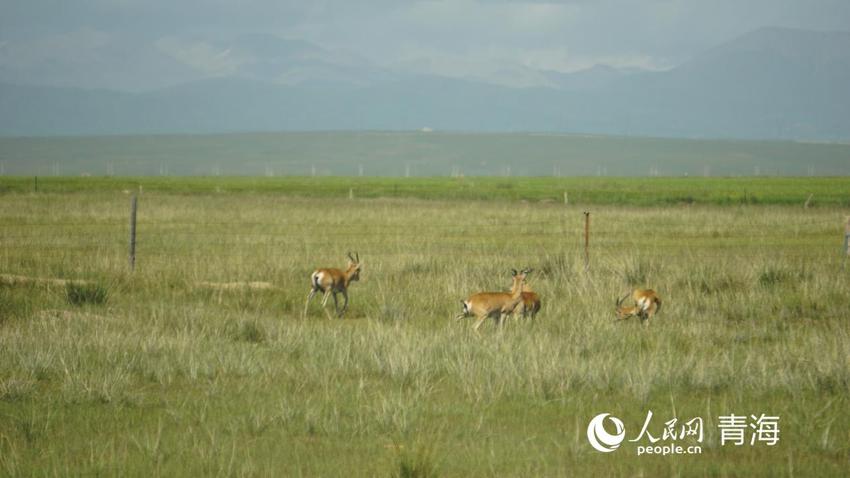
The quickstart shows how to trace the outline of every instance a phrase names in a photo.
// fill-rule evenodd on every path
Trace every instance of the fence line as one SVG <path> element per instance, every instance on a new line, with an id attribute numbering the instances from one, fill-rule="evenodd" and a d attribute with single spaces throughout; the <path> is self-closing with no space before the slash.
<path id="1" fill-rule="evenodd" d="M 536 221 L 518 222 L 513 220 L 502 222 L 503 218 L 483 223 L 474 223 L 464 222 L 461 226 L 457 223 L 398 223 L 394 224 L 362 222 L 323 222 L 319 221 L 299 222 L 286 221 L 274 222 L 228 221 L 206 222 L 176 221 L 159 221 L 140 218 L 139 223 L 148 226 L 201 227 L 253 227 L 257 226 L 280 227 L 293 227 L 364 226 L 371 228 L 403 228 L 416 227 L 439 228 L 466 227 L 479 228 L 529 227 L 534 226 L 557 226 L 572 224 L 578 227 L 583 224 L 582 218 L 570 217 L 569 221 L 564 217 L 559 217 L 549 221 Z M 0 223 L 4 227 L 37 227 L 41 226 L 84 227 L 126 227 L 126 223 L 116 218 L 115 222 L 104 223 L 80 222 L 38 222 Z M 651 220 L 645 222 L 647 228 L 660 226 L 705 227 L 711 227 L 710 224 L 685 221 L 665 221 Z M 841 219 L 826 219 L 815 221 L 810 220 L 790 225 L 801 227 L 829 224 L 839 228 L 845 228 Z M 735 225 L 736 229 L 745 228 L 762 229 L 774 224 L 754 224 L 749 220 L 747 223 Z M 603 223 L 612 219 L 603 217 Z M 728 227 L 728 222 L 722 224 Z"/>
<path id="2" fill-rule="evenodd" d="M 175 258 L 171 244 L 182 239 L 192 238 L 191 252 L 180 252 L 179 257 L 200 258 L 218 257 L 247 259 L 257 257 L 254 251 L 239 250 L 240 246 L 262 247 L 265 257 L 301 259 L 305 254 L 290 254 L 264 250 L 278 246 L 291 246 L 293 242 L 310 236 L 312 228 L 326 230 L 328 240 L 309 243 L 314 248 L 337 247 L 341 238 L 363 241 L 382 237 L 391 243 L 396 238 L 415 251 L 369 251 L 369 255 L 375 257 L 399 257 L 423 254 L 437 257 L 456 256 L 459 252 L 468 257 L 490 257 L 510 246 L 503 238 L 490 239 L 480 231 L 502 231 L 525 240 L 526 255 L 571 252 L 580 255 L 583 234 L 581 216 L 576 217 L 561 214 L 551 220 L 518 222 L 495 218 L 474 224 L 442 223 L 327 223 L 308 221 L 204 221 L 188 222 L 139 219 L 139 236 L 131 240 L 130 267 L 133 267 L 136 246 L 146 259 L 167 261 Z M 821 262 L 833 262 L 835 246 L 832 242 L 810 243 L 803 247 L 789 243 L 789 239 L 826 238 L 845 226 L 835 219 L 809 220 L 784 225 L 781 233 L 770 224 L 713 224 L 696 221 L 649 221 L 641 223 L 646 230 L 626 234 L 623 228 L 609 228 L 613 219 L 594 216 L 592 252 L 604 258 L 638 249 L 638 258 L 678 258 L 713 259 L 750 255 L 755 248 L 768 249 L 785 257 Z M 55 257 L 94 252 L 118 253 L 126 244 L 120 237 L 126 233 L 127 222 L 44 221 L 0 224 L 0 255 L 28 251 L 41 257 Z M 48 235 L 43 233 L 43 227 L 73 228 Z M 473 251 L 464 239 L 479 239 Z M 294 226 L 304 229 L 296 233 L 290 232 Z M 587 268 L 587 250 L 585 245 L 585 268 Z M 832 226 L 812 230 L 827 223 Z"/>
<path id="3" fill-rule="evenodd" d="M 716 237 L 695 234 L 661 235 L 648 235 L 634 239 L 602 231 L 595 231 L 596 236 L 590 248 L 634 246 L 676 248 L 700 248 L 713 249 L 733 247 L 801 247 L 800 242 L 815 238 L 824 240 L 806 242 L 805 247 L 823 247 L 842 248 L 843 236 L 835 235 L 837 243 L 830 240 L 833 236 L 827 234 L 767 235 L 723 235 Z M 172 241 L 192 240 L 195 248 L 210 246 L 260 245 L 289 245 L 300 242 L 307 236 L 291 234 L 229 234 L 176 233 L 168 234 L 147 232 L 138 234 L 135 242 L 138 247 L 167 244 Z M 481 235 L 470 233 L 442 233 L 438 235 L 431 235 L 412 233 L 382 234 L 351 233 L 333 233 L 320 242 L 312 241 L 311 245 L 324 244 L 340 244 L 340 240 L 358 242 L 380 239 L 386 242 L 405 241 L 411 244 L 425 244 L 439 241 L 451 244 L 462 244 L 469 249 L 466 240 L 476 240 L 476 247 L 491 244 L 506 244 L 510 241 L 502 239 L 479 240 Z M 46 238 L 23 235 L 0 235 L 0 249 L 22 249 L 38 247 L 102 247 L 110 245 L 126 245 L 126 236 L 117 234 L 103 237 L 94 237 L 83 235 L 64 235 L 60 238 Z M 555 232 L 514 232 L 509 237 L 524 240 L 526 245 L 559 243 L 577 246 L 582 240 L 580 235 Z M 218 237 L 212 239 L 197 240 L 211 235 Z"/>
<path id="4" fill-rule="evenodd" d="M 518 233 L 523 229 L 536 229 L 541 231 L 557 229 L 553 234 L 567 235 L 571 233 L 582 234 L 581 230 L 556 222 L 551 223 L 517 223 L 501 225 L 465 225 L 386 225 L 379 227 L 367 224 L 350 223 L 313 225 L 315 229 L 325 230 L 329 226 L 340 228 L 347 228 L 363 227 L 364 231 L 332 230 L 331 235 L 343 234 L 359 235 L 403 234 L 407 231 L 430 230 L 440 229 L 441 233 L 457 231 L 463 233 L 482 229 L 511 230 Z M 280 235 L 293 236 L 304 235 L 288 232 L 294 227 L 305 227 L 292 224 L 273 224 L 282 231 L 235 231 L 234 228 L 245 227 L 240 223 L 227 223 L 215 227 L 225 227 L 229 229 L 215 230 L 180 229 L 176 223 L 174 228 L 149 229 L 156 224 L 139 220 L 138 225 L 146 227 L 148 235 L 152 234 L 243 235 Z M 764 231 L 774 225 L 746 225 L 723 228 L 705 225 L 687 225 L 688 229 L 698 227 L 693 234 L 703 236 L 710 234 L 719 234 L 723 236 L 775 236 L 780 234 L 770 231 Z M 90 225 L 58 223 L 54 224 L 39 224 L 38 227 L 72 227 L 82 230 L 90 227 L 96 229 L 112 228 L 118 230 L 126 230 L 126 224 Z M 830 234 L 843 229 L 842 225 L 835 225 L 836 221 L 832 221 L 833 227 L 813 231 L 806 225 L 793 225 L 805 230 L 790 232 L 794 235 L 806 235 L 813 236 Z M 603 223 L 601 227 L 594 227 L 594 234 L 621 234 L 626 231 L 622 228 L 609 228 Z M 653 223 L 646 226 L 646 231 L 631 228 L 631 234 L 646 234 L 659 235 L 658 228 L 659 224 Z M 34 225 L 12 225 L 6 224 L 0 226 L 7 228 L 26 228 Z M 0 231 L 0 237 L 11 237 L 11 236 Z M 673 230 L 678 236 L 685 231 Z M 420 236 L 418 232 L 405 233 Z M 70 234 L 76 231 L 62 231 Z M 788 234 L 788 227 L 783 234 Z"/>
<path id="5" fill-rule="evenodd" d="M 612 255 L 615 251 L 636 259 L 647 257 L 691 257 L 713 259 L 742 256 L 751 256 L 752 251 L 719 251 L 714 252 L 702 251 L 656 250 L 624 253 L 621 245 L 611 245 L 610 247 L 598 248 L 596 253 Z M 456 257 L 456 251 L 462 251 L 465 257 L 492 257 L 494 250 L 485 250 L 471 251 L 467 248 L 459 247 L 455 249 L 403 251 L 368 251 L 369 257 L 423 255 L 433 257 Z M 104 252 L 103 247 L 64 247 L 60 250 L 52 247 L 36 248 L 21 247 L 20 250 L 29 250 L 41 256 L 68 256 L 70 251 L 114 254 L 126 257 L 125 244 L 111 246 L 110 250 Z M 806 251 L 782 251 L 782 257 L 790 257 L 809 258 L 813 260 L 823 259 L 832 261 L 836 259 L 835 246 L 821 245 L 818 252 Z M 196 252 L 181 254 L 180 257 L 194 257 L 210 259 L 211 255 L 218 257 L 236 257 L 249 258 L 256 257 L 261 260 L 257 254 L 241 252 L 216 251 L 212 254 L 196 248 Z M 572 247 L 563 249 L 544 251 L 528 248 L 520 255 L 556 256 L 566 252 L 574 253 L 578 259 L 582 253 L 581 247 Z M 264 253 L 262 257 L 291 258 L 298 259 L 304 257 L 304 253 Z M 154 251 L 144 251 L 144 257 L 167 257 L 173 260 L 176 256 L 172 252 Z M 501 251 L 507 247 L 503 245 L 496 248 Z"/>

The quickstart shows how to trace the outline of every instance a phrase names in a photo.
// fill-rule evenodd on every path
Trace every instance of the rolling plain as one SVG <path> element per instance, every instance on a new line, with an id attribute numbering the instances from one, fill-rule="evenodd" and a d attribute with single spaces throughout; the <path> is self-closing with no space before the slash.
<path id="1" fill-rule="evenodd" d="M 248 178 L 70 177 L 40 178 L 37 193 L 31 177 L 2 177 L 0 191 L 0 474 L 12 475 L 407 476 L 576 476 L 843 475 L 850 455 L 850 322 L 850 275 L 841 249 L 850 202 L 850 180 L 843 178 Z M 706 427 L 702 455 L 637 457 L 632 443 L 611 454 L 594 451 L 585 434 L 590 418 L 606 411 L 624 420 L 631 439 L 651 409 L 654 435 L 668 418 L 703 417 Z M 471 320 L 454 321 L 462 298 L 480 290 L 503 290 L 510 285 L 510 268 L 533 267 L 528 284 L 542 296 L 543 308 L 535 323 L 513 320 L 501 331 L 489 322 L 475 335 Z M 300 317 L 313 268 L 344 266 L 346 251 L 357 251 L 364 262 L 362 281 L 352 284 L 350 309 L 344 319 L 328 319 L 315 300 L 306 318 Z M 717 419 L 729 414 L 780 415 L 778 445 L 721 445 Z M 647 327 L 637 321 L 615 322 L 614 301 L 633 287 L 652 287 L 664 298 L 663 308 Z M 129 198 L 135 194 L 139 201 L 135 271 L 127 265 Z M 585 268 L 584 211 L 591 212 L 589 266 Z"/>

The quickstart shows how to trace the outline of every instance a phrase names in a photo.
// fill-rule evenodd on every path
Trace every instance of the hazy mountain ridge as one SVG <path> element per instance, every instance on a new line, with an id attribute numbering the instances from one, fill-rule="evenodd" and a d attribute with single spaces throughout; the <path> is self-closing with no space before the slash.
<path id="1" fill-rule="evenodd" d="M 850 40 L 849 32 L 823 32 L 770 28 L 756 31 L 714 48 L 673 69 L 659 72 L 626 72 L 602 66 L 571 74 L 546 73 L 556 87 L 512 88 L 474 81 L 431 76 L 390 73 L 353 57 L 290 41 L 275 42 L 263 37 L 244 38 L 232 45 L 233 54 L 244 62 L 241 75 L 212 78 L 139 94 L 98 90 L 0 85 L 0 135 L 25 135 L 148 133 L 200 133 L 269 130 L 389 129 L 433 129 L 479 131 L 558 131 L 660 136 L 850 140 Z"/>

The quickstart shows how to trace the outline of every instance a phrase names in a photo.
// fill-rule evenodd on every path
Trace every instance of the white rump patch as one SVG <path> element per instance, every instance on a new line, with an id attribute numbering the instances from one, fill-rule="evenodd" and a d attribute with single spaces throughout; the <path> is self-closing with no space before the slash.
<path id="1" fill-rule="evenodd" d="M 313 273 L 313 286 L 315 287 L 323 290 L 324 288 L 322 285 L 323 280 L 325 275 L 324 272 L 317 271 Z"/>

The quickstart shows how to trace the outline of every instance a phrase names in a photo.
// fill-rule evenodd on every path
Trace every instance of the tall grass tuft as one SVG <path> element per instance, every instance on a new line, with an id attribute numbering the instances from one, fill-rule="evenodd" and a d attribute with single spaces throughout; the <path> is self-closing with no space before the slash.
<path id="1" fill-rule="evenodd" d="M 398 478 L 430 478 L 439 476 L 439 469 L 434 449 L 430 446 L 426 445 L 417 445 L 414 451 L 404 451 L 399 455 L 398 462 L 398 469 L 394 476 Z"/>
<path id="2" fill-rule="evenodd" d="M 759 284 L 765 287 L 771 287 L 784 282 L 789 279 L 790 274 L 786 271 L 773 267 L 769 267 L 760 273 L 758 280 Z"/>
<path id="3" fill-rule="evenodd" d="M 77 306 L 90 305 L 102 305 L 106 303 L 109 295 L 107 287 L 101 284 L 95 283 L 82 283 L 70 282 L 66 284 L 66 299 L 69 304 Z"/>
<path id="4" fill-rule="evenodd" d="M 569 274 L 573 269 L 572 261 L 563 254 L 552 254 L 544 257 L 537 269 L 537 274 L 542 277 L 549 278 L 563 277 Z"/>
<path id="5" fill-rule="evenodd" d="M 263 326 L 252 320 L 246 320 L 239 323 L 236 329 L 234 336 L 235 340 L 240 341 L 257 344 L 262 343 L 267 339 L 267 334 Z"/>
<path id="6" fill-rule="evenodd" d="M 645 285 L 659 272 L 660 268 L 658 264 L 647 260 L 639 259 L 627 264 L 622 273 L 624 281 L 629 285 L 635 287 Z"/>

